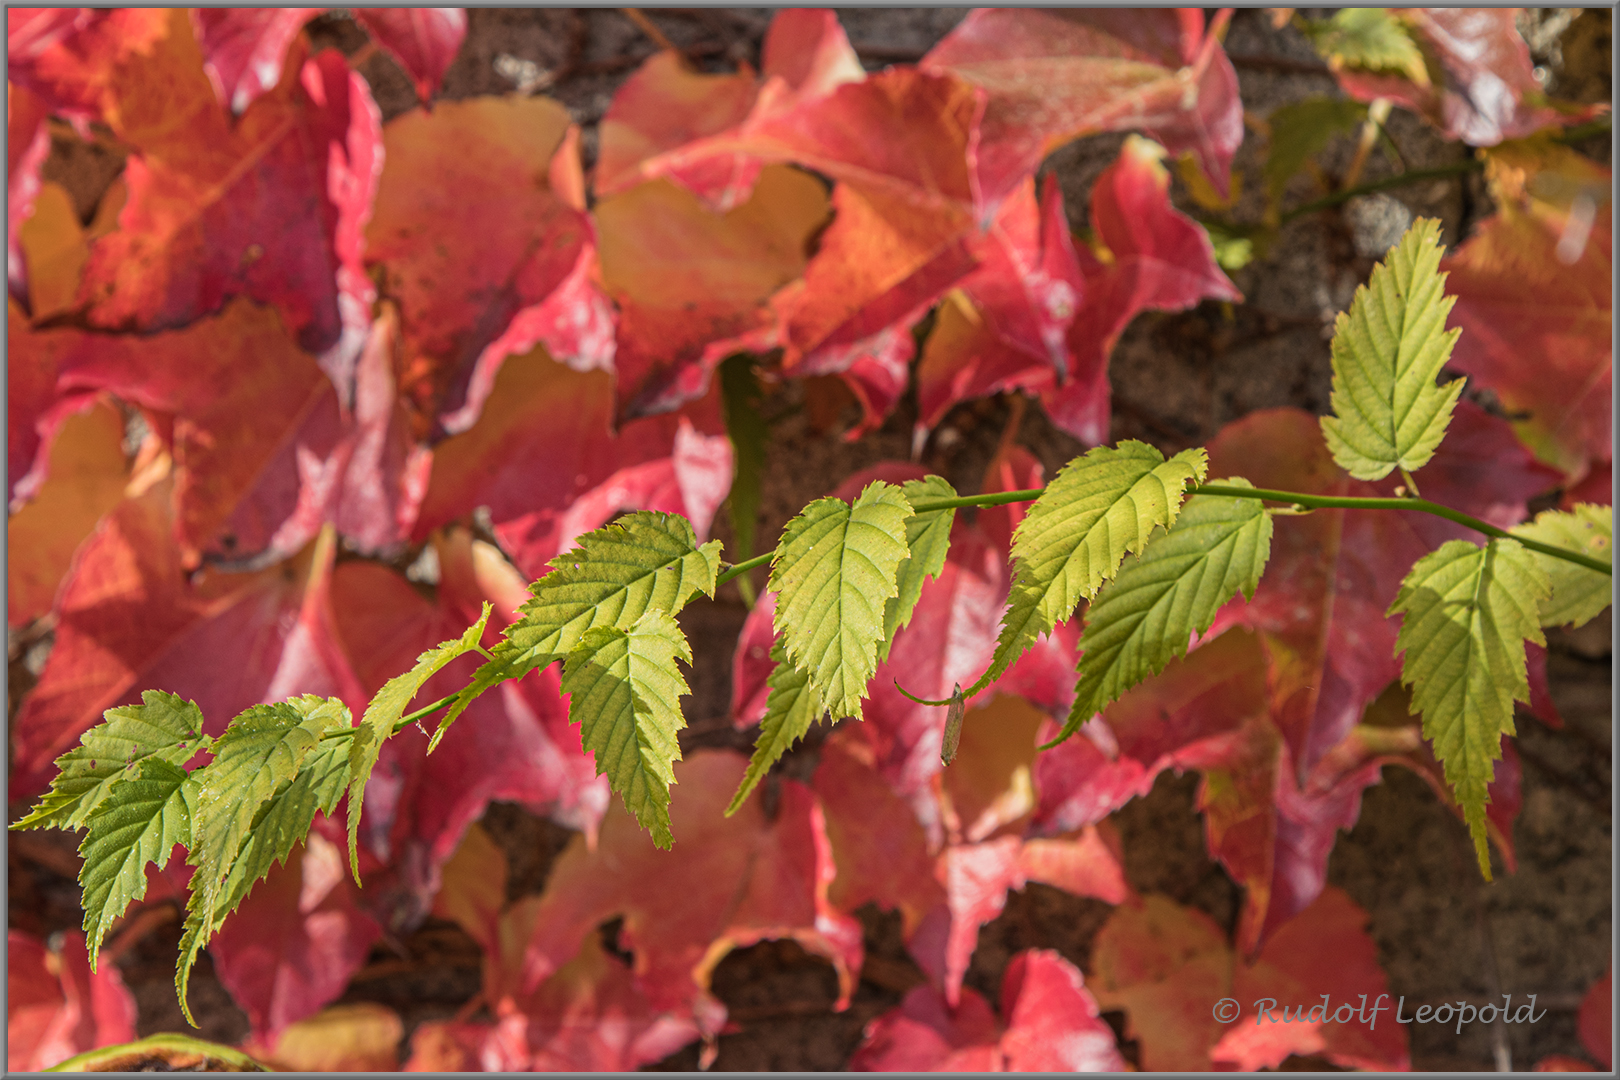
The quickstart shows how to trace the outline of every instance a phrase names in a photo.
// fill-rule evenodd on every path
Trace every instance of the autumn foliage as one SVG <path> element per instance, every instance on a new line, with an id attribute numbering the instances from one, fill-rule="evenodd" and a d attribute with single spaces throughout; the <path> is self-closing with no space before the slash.
<path id="1" fill-rule="evenodd" d="M 8 12 L 8 626 L 55 640 L 13 723 L 10 795 L 17 820 L 108 711 L 177 700 L 201 711 L 169 770 L 251 708 L 317 694 L 361 717 L 390 679 L 418 672 L 392 717 L 466 687 L 556 558 L 628 510 L 683 516 L 697 545 L 729 519 L 733 565 L 754 554 L 763 423 L 752 394 L 816 376 L 840 379 L 859 408 L 853 440 L 910 408 L 918 443 L 962 401 L 1024 394 L 1086 447 L 1111 443 L 1110 352 L 1139 312 L 1243 302 L 1204 226 L 1171 204 L 1173 166 L 1225 197 L 1245 127 L 1223 10 L 975 10 L 918 62 L 867 73 L 831 11 L 782 10 L 771 20 L 759 71 L 701 72 L 674 50 L 654 54 L 613 96 L 589 173 L 568 110 L 542 95 L 433 100 L 467 27 L 459 9 L 355 9 L 358 24 L 408 73 L 422 104 L 384 124 L 366 81 L 337 50 L 312 51 L 304 25 L 324 9 L 16 9 Z M 676 753 L 662 835 L 599 774 L 606 751 L 568 712 L 589 686 L 576 666 L 547 663 L 468 699 L 447 729 L 406 726 L 372 750 L 358 792 L 312 788 L 308 841 L 280 852 L 207 945 L 216 973 L 251 1021 L 250 1053 L 307 1068 L 396 1067 L 397 1019 L 328 1012 L 376 943 L 435 916 L 457 922 L 484 952 L 482 1010 L 414 1030 L 408 1069 L 634 1069 L 728 1030 L 710 976 L 731 949 L 787 938 L 831 964 L 846 1005 L 863 969 L 862 905 L 898 912 L 907 950 L 928 980 L 869 1026 L 851 1069 L 1122 1070 L 1121 1033 L 1143 1069 L 1267 1068 L 1296 1053 L 1359 1069 L 1410 1067 L 1398 1025 L 1293 1026 L 1265 1040 L 1209 1019 L 1213 1001 L 1387 993 L 1363 911 L 1326 881 L 1328 854 L 1387 764 L 1414 770 L 1450 805 L 1458 788 L 1412 707 L 1397 642 L 1407 572 L 1468 528 L 1415 512 L 1332 509 L 1275 518 L 1266 570 L 1171 659 L 1051 750 L 1074 704 L 1082 614 L 1005 657 L 998 644 L 1023 504 L 944 518 L 950 549 L 845 697 L 811 763 L 728 806 L 751 765 L 732 749 Z M 1350 26 L 1317 37 L 1352 99 L 1393 101 L 1481 151 L 1498 210 L 1444 260 L 1455 373 L 1494 395 L 1494 411 L 1462 398 L 1421 474 L 1422 496 L 1504 530 L 1524 524 L 1538 495 L 1606 523 L 1612 460 L 1610 171 L 1556 140 L 1560 129 L 1596 116 L 1540 96 L 1510 14 L 1438 11 L 1387 15 L 1406 45 L 1370 58 Z M 30 1069 L 134 1037 L 134 1003 L 100 942 L 106 923 L 53 945 L 10 933 L 11 1068 Z M 1209 850 L 1245 895 L 1235 930 L 1128 884 L 1113 814 L 1168 770 L 1196 770 Z M 1406 467 L 1365 478 L 1307 412 L 1276 408 L 1233 421 L 1207 446 L 1207 476 L 1315 496 L 1400 496 Z M 981 929 L 1030 881 L 1115 905 L 1086 971 L 1049 949 L 1017 954 L 993 1004 L 963 982 Z M 505 857 L 476 822 L 492 801 L 516 802 L 577 832 L 537 895 L 507 902 Z M 731 720 L 749 729 L 780 690 L 777 605 L 796 601 L 785 573 L 759 595 L 733 647 Z M 115 146 L 125 165 L 86 221 L 40 172 L 54 137 Z M 1040 166 L 1056 147 L 1104 131 L 1131 133 L 1078 208 Z M 1509 873 L 1520 775 L 1511 740 L 1501 739 L 1482 824 Z M 121 887 L 144 905 L 183 901 L 192 872 L 167 836 Z M 908 460 L 825 480 L 829 497 L 918 490 L 928 471 Z M 1004 445 L 977 490 L 1018 492 L 1053 480 L 1026 449 Z M 946 699 L 999 662 L 1006 673 L 969 694 L 955 764 L 942 766 Z M 1530 645 L 1526 697 L 1535 716 L 1557 725 L 1539 648 Z M 383 1047 L 323 1059 L 322 1022 Z M 1594 539 L 1523 532 L 1609 560 Z"/>

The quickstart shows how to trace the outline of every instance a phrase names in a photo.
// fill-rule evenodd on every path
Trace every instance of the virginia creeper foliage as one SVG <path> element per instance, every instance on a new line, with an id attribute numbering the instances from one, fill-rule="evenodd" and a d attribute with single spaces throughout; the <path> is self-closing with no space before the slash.
<path id="1" fill-rule="evenodd" d="M 728 949 L 783 936 L 833 963 L 847 1004 L 863 961 L 860 904 L 898 908 L 906 944 L 930 980 L 871 1026 L 852 1068 L 1114 1070 L 1126 1065 L 1100 1009 L 1124 1008 L 1145 1069 L 1273 1068 L 1295 1052 L 1354 1067 L 1407 1068 L 1404 1034 L 1347 1026 L 1307 1043 L 1222 1037 L 1207 1003 L 1313 984 L 1309 948 L 1330 938 L 1360 991 L 1385 990 L 1360 909 L 1325 883 L 1327 853 L 1385 763 L 1412 767 L 1457 808 L 1487 879 L 1493 842 L 1511 871 L 1516 705 L 1547 716 L 1542 628 L 1590 622 L 1611 603 L 1609 172 L 1556 141 L 1556 130 L 1596 116 L 1541 96 L 1511 18 L 1494 12 L 1351 9 L 1307 27 L 1348 96 L 1280 108 L 1268 124 L 1267 228 L 1277 225 L 1289 183 L 1327 139 L 1396 103 L 1479 148 L 1499 212 L 1448 255 L 1438 221 L 1418 220 L 1378 264 L 1333 328 L 1331 412 L 1257 412 L 1178 454 L 1110 435 L 1109 353 L 1138 312 L 1242 301 L 1208 228 L 1171 205 L 1171 163 L 1214 201 L 1230 196 L 1245 114 L 1222 38 L 1232 12 L 978 9 L 916 63 L 867 72 L 831 11 L 778 11 L 755 72 L 704 73 L 670 50 L 651 56 L 614 95 L 587 175 L 579 130 L 559 102 L 527 95 L 434 101 L 467 31 L 460 9 L 355 9 L 354 21 L 407 75 L 421 103 L 384 123 L 365 78 L 305 29 L 323 10 L 30 10 L 8 16 L 9 624 L 54 627 L 51 656 L 15 720 L 12 791 L 36 805 L 10 827 L 82 830 L 83 933 L 51 949 L 14 930 L 10 952 L 59 1024 L 91 1025 L 98 1045 L 134 1037 L 108 934 L 132 906 L 162 896 L 185 902 L 177 997 L 205 947 L 267 1048 L 337 997 L 374 940 L 434 913 L 456 921 L 485 949 L 484 1001 L 499 1019 L 426 1023 L 411 1044 L 415 1068 L 636 1068 L 726 1024 L 708 977 Z M 801 509 L 774 542 L 758 533 L 772 387 L 837 378 L 861 412 L 850 437 L 879 428 L 913 391 L 919 440 L 960 402 L 1000 392 L 1031 396 L 1086 449 L 1049 478 L 1026 450 L 1004 443 L 974 495 L 908 461 L 877 464 Z M 1201 916 L 1131 892 L 1108 816 L 1169 768 L 1199 768 L 1210 851 L 1246 890 L 1233 941 Z M 1116 904 L 1089 980 L 1053 951 L 1025 951 L 1006 969 L 998 1011 L 962 983 L 980 930 L 1028 880 Z M 694 648 L 679 616 L 734 581 L 751 609 L 733 659 L 733 722 L 760 726 L 753 755 L 680 749 Z M 474 822 L 492 799 L 516 799 L 578 831 L 539 896 L 504 902 L 505 859 Z M 123 170 L 87 218 L 40 171 L 54 137 L 115 146 Z M 1095 132 L 1129 132 L 1081 213 L 1039 167 L 1053 149 Z M 808 781 L 775 768 L 819 722 L 833 726 Z M 93 1046 L 57 1037 L 13 1052 L 12 1067 L 47 1065 Z M 1161 936 L 1179 943 L 1175 970 L 1146 971 L 1131 958 Z M 1527 501 L 1557 487 L 1564 503 L 1530 517 Z M 707 537 L 724 506 L 734 549 Z M 595 930 L 622 918 L 616 951 Z M 1477 406 L 1490 389 L 1510 421 Z"/>

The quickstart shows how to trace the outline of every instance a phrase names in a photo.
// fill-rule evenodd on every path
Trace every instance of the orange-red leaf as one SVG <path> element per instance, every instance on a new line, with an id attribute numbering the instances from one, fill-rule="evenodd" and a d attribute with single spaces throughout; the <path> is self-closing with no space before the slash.
<path id="1" fill-rule="evenodd" d="M 606 815 L 594 853 L 578 837 L 555 863 L 536 911 L 524 968 L 526 984 L 535 987 L 575 955 L 587 934 L 606 919 L 622 916 L 619 946 L 635 954 L 636 981 L 656 1008 L 709 1004 L 708 982 L 714 967 L 728 951 L 770 938 L 790 938 L 832 962 L 839 975 L 843 1001 L 851 994 L 862 955 L 859 923 L 829 906 L 826 893 L 835 871 L 820 807 L 808 788 L 790 779 L 781 782 L 775 815 L 768 819 L 758 793 L 730 818 L 722 812 L 746 769 L 746 759 L 735 752 L 705 751 L 691 755 L 677 767 L 670 808 L 674 832 L 683 839 L 669 852 L 660 851 L 627 813 L 615 805 Z M 700 1014 L 720 1013 L 714 1002 L 699 1009 Z"/>
<path id="2" fill-rule="evenodd" d="M 529 580 L 542 576 L 549 560 L 581 534 L 595 528 L 624 510 L 647 509 L 686 514 L 700 535 L 705 533 L 730 488 L 732 469 L 730 447 L 719 416 L 716 391 L 681 414 L 668 414 L 632 421 L 613 431 L 613 379 L 605 372 L 579 372 L 555 362 L 539 349 L 503 362 L 481 420 L 469 430 L 440 444 L 416 529 L 417 538 L 481 506 L 488 506 L 500 542 Z"/>
<path id="3" fill-rule="evenodd" d="M 561 346 L 540 327 L 524 342 L 504 337 L 516 318 L 536 313 L 592 255 L 592 226 L 577 203 L 577 144 L 565 109 L 547 98 L 482 98 L 440 104 L 432 113 L 414 110 L 391 121 L 382 134 L 386 165 L 366 235 L 366 263 L 380 273 L 382 294 L 398 302 L 402 323 L 402 391 L 414 405 L 417 435 L 438 437 L 467 429 L 478 417 L 496 372 L 507 354 L 528 349 L 537 340 Z M 612 353 L 577 358 L 583 367 L 603 366 Z M 559 348 L 558 359 L 576 363 L 576 357 Z"/>

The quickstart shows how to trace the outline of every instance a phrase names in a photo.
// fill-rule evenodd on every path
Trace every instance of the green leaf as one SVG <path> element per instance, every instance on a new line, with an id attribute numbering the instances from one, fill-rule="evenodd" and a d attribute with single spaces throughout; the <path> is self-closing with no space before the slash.
<path id="1" fill-rule="evenodd" d="M 1469 825 L 1483 875 L 1490 880 L 1484 811 L 1502 734 L 1514 735 L 1513 702 L 1529 700 L 1524 641 L 1544 644 L 1537 611 L 1552 590 L 1546 574 L 1528 551 L 1515 541 L 1492 539 L 1482 548 L 1463 541 L 1451 541 L 1416 562 L 1405 579 L 1388 614 L 1404 614 L 1395 649 L 1404 652 L 1401 680 L 1413 689 L 1412 702 Z"/>
<path id="2" fill-rule="evenodd" d="M 285 863 L 293 848 L 306 840 L 317 810 L 330 816 L 348 787 L 350 768 L 349 754 L 344 739 L 324 738 L 305 760 L 293 781 L 274 795 L 256 814 L 248 836 L 226 876 L 215 915 L 216 926 L 245 899 L 253 884 L 267 875 L 276 863 Z"/>
<path id="3" fill-rule="evenodd" d="M 1319 97 L 1284 105 L 1274 110 L 1266 120 L 1270 130 L 1268 155 L 1263 170 L 1270 204 L 1274 207 L 1279 204 L 1288 184 L 1305 166 L 1310 159 L 1327 147 L 1334 137 L 1351 132 L 1366 119 L 1367 106 L 1351 100 Z"/>
<path id="4" fill-rule="evenodd" d="M 51 827 L 78 829 L 120 782 L 140 775 L 140 762 L 153 758 L 181 767 L 200 749 L 206 749 L 211 742 L 202 732 L 203 716 L 195 704 L 163 691 L 149 690 L 143 693 L 143 704 L 123 706 L 106 710 L 103 722 L 84 732 L 79 745 L 55 760 L 59 774 L 33 811 L 10 827 L 16 829 Z"/>
<path id="5" fill-rule="evenodd" d="M 852 506 L 836 498 L 819 498 L 788 523 L 772 561 L 770 587 L 777 592 L 776 623 L 793 664 L 807 673 L 834 717 L 861 716 L 860 704 L 877 664 L 877 649 L 883 639 L 886 602 L 899 594 L 896 577 L 900 562 L 909 555 L 906 524 L 912 508 L 900 488 L 877 480 L 862 491 Z"/>
<path id="6" fill-rule="evenodd" d="M 1303 28 L 1317 50 L 1336 71 L 1346 68 L 1377 72 L 1388 72 L 1402 75 L 1421 86 L 1427 86 L 1430 82 L 1422 51 L 1402 21 L 1385 8 L 1343 8 L 1330 19 L 1304 21 Z"/>
<path id="7" fill-rule="evenodd" d="M 1461 329 L 1445 330 L 1445 322 L 1456 299 L 1443 293 L 1446 275 L 1440 272 L 1439 222 L 1420 218 L 1357 290 L 1349 312 L 1338 315 L 1332 347 L 1333 385 L 1331 401 L 1335 415 L 1320 418 L 1322 431 L 1335 461 L 1356 479 L 1379 480 L 1397 468 L 1412 472 L 1426 464 L 1444 436 L 1464 379 L 1437 386 L 1434 379 L 1448 359 Z"/>
<path id="8" fill-rule="evenodd" d="M 448 710 L 440 729 L 447 728 L 480 693 L 508 679 L 516 678 L 569 654 L 588 629 L 605 625 L 627 631 L 645 611 L 657 609 L 675 615 L 697 594 L 713 596 L 719 569 L 720 542 L 712 541 L 699 547 L 689 521 L 678 515 L 638 510 L 580 538 L 578 546 L 551 560 L 552 571 L 529 586 L 533 598 L 520 608 L 521 617 L 507 628 L 505 638 L 492 649 L 494 658 L 479 669 Z"/>
<path id="9" fill-rule="evenodd" d="M 897 594 L 885 603 L 883 637 L 879 653 L 879 660 L 886 658 L 897 631 L 908 625 L 926 579 L 939 576 L 948 554 L 955 510 L 949 508 L 924 512 L 914 512 L 904 521 L 909 554 L 899 563 L 896 573 Z M 956 490 L 942 477 L 931 475 L 919 480 L 907 481 L 902 488 L 906 501 L 913 506 L 930 501 L 957 498 Z"/>
<path id="10" fill-rule="evenodd" d="M 1532 552 L 1533 557 L 1548 575 L 1552 586 L 1550 599 L 1541 607 L 1541 626 L 1570 625 L 1578 628 L 1611 605 L 1613 578 L 1562 559 Z M 1533 520 L 1510 529 L 1513 534 L 1582 553 L 1612 564 L 1612 507 L 1584 503 L 1576 505 L 1573 511 L 1547 510 Z"/>
<path id="11" fill-rule="evenodd" d="M 87 820 L 88 832 L 79 849 L 83 862 L 78 879 L 83 891 L 84 923 L 90 962 L 94 971 L 100 943 L 113 921 L 122 915 L 132 901 L 143 899 L 147 887 L 146 866 L 151 862 L 164 869 L 176 844 L 189 848 L 192 842 L 192 816 L 199 787 L 184 769 L 158 756 L 149 756 L 133 767 L 137 772 L 118 785 L 112 796 L 102 801 Z"/>
<path id="12" fill-rule="evenodd" d="M 606 625 L 587 630 L 565 660 L 561 688 L 570 698 L 570 720 L 580 723 L 583 747 L 594 753 L 598 775 L 605 774 L 627 808 L 652 835 L 657 846 L 667 849 L 672 843 L 668 810 L 668 788 L 674 781 L 672 763 L 680 758 L 677 734 L 685 726 L 678 699 L 690 691 L 676 664 L 676 658 L 691 664 L 691 651 L 679 626 L 669 613 L 655 608 L 644 612 L 628 630 Z"/>
<path id="13" fill-rule="evenodd" d="M 1166 532 L 1156 532 L 1137 559 L 1126 563 L 1113 580 L 1102 587 L 1089 607 L 1080 646 L 1079 679 L 1070 716 L 1056 743 L 1066 739 L 1101 709 L 1187 651 L 1191 634 L 1207 632 L 1220 608 L 1240 591 L 1251 599 L 1270 554 L 1272 516 L 1257 499 L 1196 494 L 1188 499 L 1174 525 Z M 1224 484 L 1253 487 L 1247 480 L 1229 477 Z"/>
<path id="14" fill-rule="evenodd" d="M 1116 448 L 1097 447 L 1065 466 L 1027 513 L 1013 536 L 1014 578 L 998 644 L 989 669 L 965 695 L 970 698 L 999 677 L 1038 637 L 1072 615 L 1080 599 L 1093 597 L 1102 583 L 1114 575 L 1126 554 L 1140 552 L 1155 528 L 1174 523 L 1187 487 L 1203 482 L 1208 458 L 1202 447 L 1185 450 L 1167 461 L 1156 448 L 1135 440 L 1124 440 Z"/>
<path id="15" fill-rule="evenodd" d="M 256 705 L 239 715 L 213 745 L 214 760 L 192 775 L 199 789 L 192 814 L 193 842 L 188 860 L 196 869 L 192 879 L 187 922 L 175 981 L 182 1009 L 191 1021 L 185 988 L 196 957 L 219 923 L 225 884 L 254 827 L 271 801 L 292 783 L 326 731 L 353 726 L 349 710 L 340 700 L 306 695 L 282 703 Z"/>
<path id="16" fill-rule="evenodd" d="M 751 356 L 738 354 L 725 359 L 719 369 L 726 429 L 733 448 L 734 478 L 728 497 L 729 511 L 736 548 L 734 562 L 744 562 L 754 554 L 755 534 L 761 504 L 762 476 L 770 430 L 759 410 L 761 392 Z"/>
<path id="17" fill-rule="evenodd" d="M 795 742 L 803 738 L 812 724 L 827 715 L 820 696 L 810 682 L 809 676 L 790 662 L 780 638 L 773 645 L 771 656 L 776 665 L 767 679 L 769 690 L 767 704 L 755 750 L 741 784 L 726 812 L 729 817 L 738 810 L 770 769 Z"/>
<path id="18" fill-rule="evenodd" d="M 458 638 L 445 641 L 421 654 L 410 671 L 388 680 L 369 703 L 349 746 L 348 837 L 352 872 L 358 885 L 358 830 L 363 808 L 364 794 L 383 743 L 390 737 L 411 701 L 429 679 L 453 660 L 472 651 L 481 651 L 479 644 L 491 612 L 491 604 L 485 602 L 479 619 Z M 427 752 L 431 753 L 453 719 L 448 714 L 430 742 Z"/>

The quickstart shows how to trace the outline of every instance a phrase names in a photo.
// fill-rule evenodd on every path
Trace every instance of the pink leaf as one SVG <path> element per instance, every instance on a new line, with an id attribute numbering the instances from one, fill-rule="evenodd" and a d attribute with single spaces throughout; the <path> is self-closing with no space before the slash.
<path id="1" fill-rule="evenodd" d="M 355 9 L 355 17 L 371 34 L 382 48 L 399 62 L 409 76 L 424 107 L 428 106 L 461 46 L 467 31 L 466 10 L 459 8 L 362 8 Z"/>
<path id="2" fill-rule="evenodd" d="M 1219 44 L 1218 33 L 1228 16 L 1218 16 L 1207 32 L 1198 9 L 1114 10 L 989 9 L 975 10 L 923 59 L 923 70 L 952 72 L 983 88 L 988 99 L 975 164 L 979 200 L 993 207 L 1034 171 L 1049 151 L 1075 138 L 1100 131 L 1139 130 L 1165 144 L 1175 154 L 1191 150 L 1215 188 L 1226 193 L 1232 157 L 1243 136 L 1236 75 Z"/>
<path id="3" fill-rule="evenodd" d="M 197 8 L 190 12 L 207 73 L 220 100 L 235 114 L 240 115 L 254 100 L 275 87 L 280 80 L 288 47 L 307 21 L 326 9 L 318 8 Z"/>

